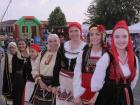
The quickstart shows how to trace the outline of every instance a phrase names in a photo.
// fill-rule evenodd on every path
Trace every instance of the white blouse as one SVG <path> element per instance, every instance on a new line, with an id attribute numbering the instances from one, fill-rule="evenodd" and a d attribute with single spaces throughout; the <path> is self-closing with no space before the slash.
<path id="1" fill-rule="evenodd" d="M 40 55 L 34 62 L 33 60 L 31 61 L 32 65 L 32 74 L 34 79 L 36 76 L 42 74 L 40 75 L 47 76 L 53 76 L 53 71 L 55 63 L 55 59 L 56 59 L 57 52 L 53 53 L 51 52 L 46 52 L 40 61 Z M 47 60 L 48 56 L 49 56 L 52 55 L 52 57 L 49 64 L 47 66 L 45 63 L 48 59 Z"/>
<path id="2" fill-rule="evenodd" d="M 91 82 L 91 90 L 94 92 L 96 92 L 100 90 L 103 86 L 105 81 L 106 71 L 109 64 L 109 60 L 110 61 L 108 53 L 105 53 L 97 63 L 96 66 L 94 74 L 92 77 Z M 130 76 L 131 73 L 129 68 L 128 63 L 127 63 L 123 65 L 119 62 L 123 75 L 126 77 Z M 136 71 L 136 75 L 134 79 L 131 83 L 131 85 L 132 91 L 136 85 L 138 78 L 139 72 L 139 68 L 138 59 L 136 56 L 136 69 L 137 67 Z"/>
<path id="3" fill-rule="evenodd" d="M 66 52 L 65 53 L 66 58 L 73 59 L 77 57 L 78 56 L 78 53 L 80 53 L 86 44 L 86 43 L 82 41 L 80 44 L 78 49 L 72 51 L 71 49 L 70 42 L 71 41 L 68 41 L 64 43 L 64 48 Z M 77 53 L 77 54 L 73 54 L 73 53 Z M 67 53 L 68 52 L 70 53 Z"/>
<path id="4" fill-rule="evenodd" d="M 83 88 L 81 84 L 82 84 L 81 77 L 82 73 L 81 69 L 82 71 L 81 63 L 82 65 L 82 59 L 83 51 L 81 51 L 78 56 L 76 61 L 76 65 L 74 71 L 73 86 L 73 93 L 75 98 L 78 97 L 79 97 L 85 92 L 85 88 Z M 96 52 L 96 53 L 92 51 L 91 52 L 90 56 L 95 57 L 101 57 L 102 55 L 102 51 Z"/>
<path id="5" fill-rule="evenodd" d="M 35 60 L 31 60 L 32 70 L 31 75 L 32 73 L 33 78 L 34 78 L 38 75 L 39 75 L 40 70 L 39 72 L 40 68 L 40 62 L 41 54 L 39 54 L 37 58 Z"/>

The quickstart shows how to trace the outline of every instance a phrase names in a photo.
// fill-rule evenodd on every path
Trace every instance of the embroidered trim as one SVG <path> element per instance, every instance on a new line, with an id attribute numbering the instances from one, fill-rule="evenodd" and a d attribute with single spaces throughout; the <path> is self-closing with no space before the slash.
<path id="1" fill-rule="evenodd" d="M 49 65 L 53 57 L 53 54 L 49 55 L 48 56 L 46 59 L 47 59 L 45 62 L 46 65 Z"/>

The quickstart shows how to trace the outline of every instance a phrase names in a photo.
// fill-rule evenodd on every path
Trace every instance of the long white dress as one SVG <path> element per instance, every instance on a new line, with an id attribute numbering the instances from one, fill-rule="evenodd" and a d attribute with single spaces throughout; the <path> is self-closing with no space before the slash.
<path id="1" fill-rule="evenodd" d="M 60 94 L 56 99 L 56 105 L 74 105 L 73 98 L 73 84 L 72 86 L 73 82 L 73 76 L 70 75 L 73 75 L 74 72 L 70 71 L 66 71 L 68 70 L 64 71 L 60 70 L 59 78 L 60 82 Z M 77 49 L 73 51 L 71 50 L 70 41 L 68 41 L 64 43 L 64 48 L 65 52 L 64 57 L 65 55 L 66 59 L 68 59 L 69 65 L 70 67 L 71 63 L 72 60 L 70 59 L 76 59 L 78 55 L 82 50 L 86 44 L 85 42 L 82 42 L 78 49 Z M 76 65 L 74 64 L 72 64 L 72 65 Z"/>

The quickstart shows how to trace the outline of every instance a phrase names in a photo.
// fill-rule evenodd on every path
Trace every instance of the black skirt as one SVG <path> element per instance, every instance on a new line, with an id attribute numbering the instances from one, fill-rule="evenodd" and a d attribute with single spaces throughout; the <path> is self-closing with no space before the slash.
<path id="1" fill-rule="evenodd" d="M 23 71 L 19 70 L 20 71 L 16 71 L 14 74 L 13 83 L 13 105 L 22 105 L 23 98 L 24 92 L 24 90 L 26 82 L 25 76 L 23 76 Z"/>
<path id="2" fill-rule="evenodd" d="M 55 96 L 56 95 L 52 94 L 52 92 L 48 92 L 47 90 L 42 90 L 38 84 L 36 87 L 35 93 L 33 99 L 33 105 L 55 105 Z M 41 76 L 42 81 L 47 85 L 51 85 L 52 83 L 52 77 Z"/>
<path id="3" fill-rule="evenodd" d="M 117 84 L 114 82 L 105 82 L 104 86 L 103 87 L 100 91 L 97 99 L 95 103 L 95 105 L 134 105 L 134 103 L 132 91 L 130 85 L 131 84 Z"/>

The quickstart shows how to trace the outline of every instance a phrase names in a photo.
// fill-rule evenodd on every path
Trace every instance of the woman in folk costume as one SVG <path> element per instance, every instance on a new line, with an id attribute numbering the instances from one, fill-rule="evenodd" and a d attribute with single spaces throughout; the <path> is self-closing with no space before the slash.
<path id="1" fill-rule="evenodd" d="M 24 105 L 24 94 L 25 86 L 27 79 L 28 79 L 32 69 L 31 66 L 29 55 L 29 50 L 28 52 L 27 46 L 24 40 L 20 39 L 17 43 L 18 48 L 18 52 L 13 56 L 12 63 L 12 69 L 13 85 L 13 105 Z"/>
<path id="2" fill-rule="evenodd" d="M 85 44 L 86 43 L 81 40 L 82 35 L 82 31 L 80 23 L 74 22 L 69 25 L 68 33 L 69 31 L 69 36 L 70 40 L 61 45 L 61 46 L 57 54 L 56 65 L 55 63 L 54 72 L 54 85 L 56 88 L 57 89 L 59 85 L 60 87 L 60 88 L 57 94 L 56 103 L 56 105 L 74 105 L 73 98 L 73 88 L 72 84 L 73 80 L 74 68 L 76 63 L 76 59 L 80 51 L 84 48 Z"/>
<path id="3" fill-rule="evenodd" d="M 5 97 L 7 104 L 13 103 L 12 102 L 12 92 L 13 88 L 12 84 L 13 86 L 12 81 L 13 83 L 12 76 L 12 58 L 15 53 L 16 55 L 17 50 L 17 46 L 15 42 L 10 42 L 8 45 L 7 53 L 5 53 L 3 58 L 2 62 L 4 66 L 3 67 L 3 82 L 2 93 Z"/>
<path id="4" fill-rule="evenodd" d="M 51 92 L 53 92 L 53 83 L 54 83 L 53 79 L 53 75 L 54 65 L 55 65 L 57 52 L 60 45 L 60 41 L 58 36 L 55 34 L 51 34 L 49 35 L 48 36 L 48 40 L 47 51 L 46 51 L 41 54 L 41 58 L 40 56 L 37 57 L 40 57 L 35 60 L 37 61 L 32 62 L 33 70 L 32 69 L 32 74 L 36 84 L 37 84 L 37 88 L 36 86 L 33 102 L 33 105 L 55 105 L 55 95 Z"/>
<path id="5" fill-rule="evenodd" d="M 3 64 L 4 60 L 3 62 L 4 56 L 4 50 L 1 46 L 0 48 L 0 98 L 2 98 L 2 93 L 3 79 L 3 72 L 4 68 L 3 70 L 4 66 L 4 62 Z"/>
<path id="6" fill-rule="evenodd" d="M 93 26 L 89 28 L 88 40 L 89 44 L 87 45 L 86 46 L 80 54 L 78 55 L 75 68 L 74 71 L 73 87 L 73 91 L 75 103 L 77 105 L 93 105 L 94 102 L 98 93 L 98 91 L 96 94 L 91 92 L 90 84 L 91 78 L 93 74 L 95 69 L 96 63 L 103 54 L 105 51 L 105 49 L 103 49 L 103 36 L 105 32 L 105 27 L 104 29 L 103 25 L 96 25 L 98 26 L 94 27 Z"/>
<path id="7" fill-rule="evenodd" d="M 5 100 L 4 95 L 3 97 L 2 93 L 3 79 L 3 72 L 4 68 L 3 70 L 4 66 L 4 62 L 3 64 L 4 60 L 3 62 L 4 56 L 4 50 L 1 46 L 0 48 L 0 97 L 1 103 L 5 103 Z M 3 104 L 5 105 L 7 104 Z"/>
<path id="8" fill-rule="evenodd" d="M 99 94 L 96 101 L 94 105 L 134 105 L 133 95 L 132 91 L 134 88 L 138 79 L 138 74 L 139 70 L 138 63 L 138 59 L 134 54 L 132 46 L 132 41 L 129 32 L 128 27 L 125 21 L 123 20 L 121 21 L 119 21 L 115 26 L 112 33 L 112 47 L 110 52 L 104 54 L 102 57 L 97 63 L 94 74 L 91 81 L 91 90 L 94 92 L 98 92 L 99 90 Z"/>
<path id="9" fill-rule="evenodd" d="M 32 71 L 36 69 L 36 68 L 35 64 L 34 66 L 35 62 L 39 61 L 40 57 L 40 55 L 41 49 L 39 45 L 35 44 L 30 44 L 29 49 L 29 54 L 31 62 L 32 67 Z M 33 78 L 31 77 L 33 76 L 28 76 L 29 78 L 27 80 L 25 90 L 25 101 L 27 105 L 27 103 L 30 104 L 32 103 L 33 96 L 33 92 L 35 87 L 35 82 Z"/>

